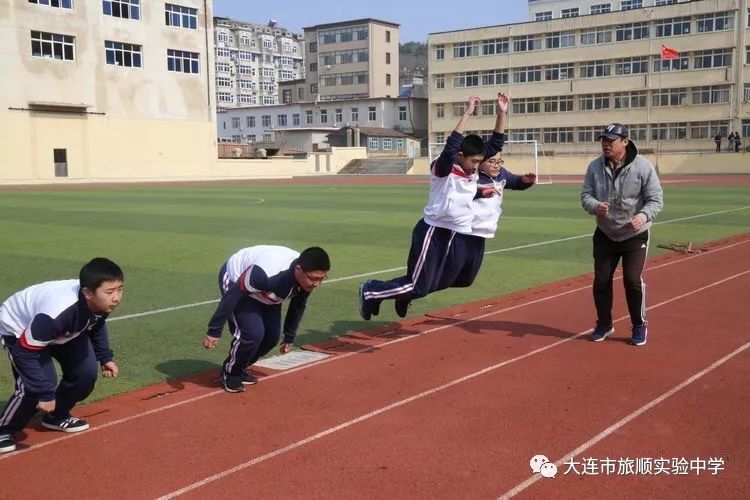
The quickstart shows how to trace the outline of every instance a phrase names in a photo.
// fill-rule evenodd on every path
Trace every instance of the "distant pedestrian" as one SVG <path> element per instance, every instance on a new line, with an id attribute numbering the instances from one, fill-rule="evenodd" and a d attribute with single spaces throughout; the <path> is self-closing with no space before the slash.
<path id="1" fill-rule="evenodd" d="M 721 132 L 717 132 L 716 137 L 715 135 L 714 140 L 716 147 L 715 152 L 720 152 L 721 150 L 721 145 L 722 137 L 720 133 Z"/>
<path id="2" fill-rule="evenodd" d="M 727 151 L 731 152 L 734 151 L 734 145 L 735 137 L 734 132 L 731 132 L 728 137 L 728 144 Z"/>
<path id="3" fill-rule="evenodd" d="M 735 149 L 733 150 L 736 152 L 740 152 L 740 150 L 742 143 L 740 135 L 738 132 L 735 132 L 734 145 Z"/>

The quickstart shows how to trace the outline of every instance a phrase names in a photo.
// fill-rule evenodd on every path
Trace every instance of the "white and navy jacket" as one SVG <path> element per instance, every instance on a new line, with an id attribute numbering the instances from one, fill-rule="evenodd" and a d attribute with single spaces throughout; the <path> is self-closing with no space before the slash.
<path id="1" fill-rule="evenodd" d="M 16 337 L 24 355 L 15 355 L 13 359 L 14 365 L 27 387 L 28 392 L 45 401 L 54 399 L 57 381 L 48 379 L 42 370 L 40 358 L 48 347 L 66 343 L 80 335 L 87 335 L 91 341 L 96 358 L 102 365 L 110 361 L 114 356 L 109 344 L 108 334 L 105 322 L 108 314 L 90 311 L 80 288 L 79 280 L 64 280 L 47 282 L 31 286 L 11 296 L 0 307 L 0 335 Z"/>
<path id="2" fill-rule="evenodd" d="M 534 185 L 531 183 L 524 183 L 523 176 L 514 174 L 501 167 L 498 175 L 494 178 L 483 172 L 479 172 L 478 186 L 493 186 L 498 194 L 489 198 L 483 198 L 480 191 L 474 201 L 474 218 L 472 224 L 472 228 L 471 235 L 486 238 L 493 238 L 497 230 L 498 223 L 502 213 L 502 206 L 504 189 L 519 190 L 524 190 Z"/>
<path id="3" fill-rule="evenodd" d="M 217 338 L 221 336 L 224 325 L 240 300 L 245 296 L 270 306 L 281 304 L 285 300 L 290 300 L 283 327 L 284 342 L 291 343 L 293 341 L 305 310 L 309 293 L 301 289 L 294 276 L 294 269 L 297 264 L 299 253 L 286 247 L 265 245 L 260 245 L 242 249 L 230 257 L 226 263 L 226 272 L 223 278 L 223 296 L 209 323 L 207 335 Z"/>
<path id="4" fill-rule="evenodd" d="M 424 221 L 429 225 L 448 229 L 463 234 L 471 234 L 474 208 L 472 201 L 477 193 L 477 174 L 469 175 L 456 163 L 463 136 L 459 132 L 453 131 L 446 141 L 444 148 L 439 157 L 430 165 L 430 192 L 428 202 L 424 209 Z M 485 144 L 485 156 L 492 156 L 502 150 L 505 135 L 494 132 L 491 139 Z"/>

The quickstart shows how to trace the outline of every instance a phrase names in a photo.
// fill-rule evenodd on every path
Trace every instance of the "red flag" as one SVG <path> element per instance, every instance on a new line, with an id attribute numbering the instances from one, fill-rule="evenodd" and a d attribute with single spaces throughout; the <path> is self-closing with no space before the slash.
<path id="1" fill-rule="evenodd" d="M 661 59 L 666 60 L 671 59 L 675 59 L 679 57 L 679 52 L 676 50 L 668 47 L 662 44 L 661 49 Z"/>

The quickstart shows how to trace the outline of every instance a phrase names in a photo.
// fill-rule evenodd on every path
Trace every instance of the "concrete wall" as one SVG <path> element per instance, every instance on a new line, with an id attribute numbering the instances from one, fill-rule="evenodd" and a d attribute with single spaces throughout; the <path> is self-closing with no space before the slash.
<path id="1" fill-rule="evenodd" d="M 67 149 L 68 178 L 81 180 L 106 179 L 131 179 L 162 177 L 192 177 L 212 172 L 217 156 L 214 122 L 206 121 L 134 119 L 93 115 L 79 115 L 0 110 L 0 120 L 4 130 L 0 137 L 0 149 L 4 158 L 0 165 L 0 183 L 51 181 L 55 180 L 53 148 Z"/>
<path id="2" fill-rule="evenodd" d="M 161 152 L 150 161 L 140 161 L 141 155 L 130 154 L 127 147 L 112 148 L 106 162 L 78 164 L 75 157 L 70 157 L 69 178 L 54 178 L 51 148 L 46 162 L 50 167 L 42 172 L 35 169 L 37 162 L 16 154 L 0 165 L 0 185 L 91 183 L 95 182 L 190 181 L 261 178 L 284 178 L 303 175 L 333 175 L 353 159 L 367 158 L 366 148 L 333 148 L 332 153 L 309 154 L 305 159 L 294 159 L 290 157 L 274 157 L 263 159 L 216 159 L 214 147 L 211 155 L 200 158 L 190 157 L 191 154 L 199 154 L 208 149 L 199 145 L 194 149 L 185 149 L 186 145 L 202 142 L 207 143 L 213 140 L 213 125 L 208 125 L 200 136 L 185 137 L 184 142 L 169 144 L 159 143 L 157 131 L 150 134 L 148 129 L 144 129 L 144 135 L 154 137 L 153 144 L 145 145 Z M 89 130 L 73 138 L 84 147 L 87 140 L 96 141 L 97 126 L 91 126 Z M 178 128 L 175 133 L 192 134 L 195 130 L 187 124 L 181 132 Z M 6 151 L 14 151 L 6 143 L 0 142 L 0 148 Z M 162 123 L 161 127 L 175 128 L 175 123 Z M 156 122 L 148 122 L 149 126 L 154 127 Z M 107 134 L 107 130 L 100 130 L 100 134 Z"/>
<path id="3" fill-rule="evenodd" d="M 700 153 L 696 154 L 678 154 L 644 155 L 652 164 L 657 165 L 661 174 L 750 174 L 750 153 Z M 584 175 L 588 165 L 596 156 L 573 156 L 539 157 L 539 170 L 541 175 Z M 534 171 L 533 156 L 511 156 L 504 156 L 506 169 L 518 174 Z M 414 161 L 412 169 L 407 173 L 411 175 L 427 175 L 429 171 L 429 158 L 419 158 Z"/>

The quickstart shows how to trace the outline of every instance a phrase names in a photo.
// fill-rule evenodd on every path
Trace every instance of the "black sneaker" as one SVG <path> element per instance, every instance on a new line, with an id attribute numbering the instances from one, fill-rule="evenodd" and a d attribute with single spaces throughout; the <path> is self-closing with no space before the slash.
<path id="1" fill-rule="evenodd" d="M 405 318 L 411 305 L 411 300 L 402 300 L 396 299 L 394 302 L 396 314 L 401 318 Z"/>
<path id="2" fill-rule="evenodd" d="M 242 392 L 245 390 L 243 383 L 243 377 L 229 374 L 225 374 L 222 378 L 223 388 L 224 386 L 225 391 L 232 393 Z"/>
<path id="3" fill-rule="evenodd" d="M 249 372 L 244 372 L 242 376 L 241 375 L 241 380 L 243 385 L 254 385 L 258 383 L 258 380 L 256 376 Z"/>
<path id="4" fill-rule="evenodd" d="M 9 435 L 2 435 L 0 438 L 0 453 L 7 453 L 16 450 L 16 446 L 13 437 Z"/>
<path id="5" fill-rule="evenodd" d="M 42 419 L 41 423 L 43 427 L 50 429 L 68 433 L 80 432 L 89 429 L 89 425 L 85 420 L 72 416 L 57 418 L 47 413 Z"/>
<path id="6" fill-rule="evenodd" d="M 372 312 L 368 306 L 366 299 L 364 297 L 364 288 L 367 282 L 365 281 L 360 284 L 358 298 L 358 308 L 360 316 L 367 321 L 371 320 Z"/>

